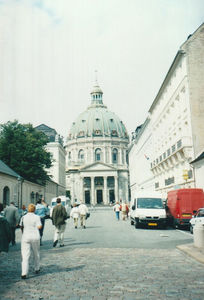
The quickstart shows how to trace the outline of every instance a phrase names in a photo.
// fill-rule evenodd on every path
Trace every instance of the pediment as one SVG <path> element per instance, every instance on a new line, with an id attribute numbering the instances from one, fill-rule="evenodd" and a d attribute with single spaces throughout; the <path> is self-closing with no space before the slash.
<path id="1" fill-rule="evenodd" d="M 97 162 L 92 164 L 91 164 L 84 167 L 79 170 L 81 171 L 113 171 L 117 170 L 117 169 L 109 165 L 104 163 Z"/>

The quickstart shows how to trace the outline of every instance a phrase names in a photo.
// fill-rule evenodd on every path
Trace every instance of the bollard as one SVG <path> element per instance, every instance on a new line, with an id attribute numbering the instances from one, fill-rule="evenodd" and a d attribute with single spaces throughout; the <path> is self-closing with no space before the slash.
<path id="1" fill-rule="evenodd" d="M 194 242 L 194 246 L 200 248 L 204 248 L 204 225 L 198 223 L 196 224 L 195 225 L 193 229 Z"/>

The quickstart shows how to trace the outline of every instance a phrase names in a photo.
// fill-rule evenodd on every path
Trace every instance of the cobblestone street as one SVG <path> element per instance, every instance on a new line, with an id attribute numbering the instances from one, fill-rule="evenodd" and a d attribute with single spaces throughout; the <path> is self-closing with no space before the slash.
<path id="1" fill-rule="evenodd" d="M 39 275 L 35 275 L 31 267 L 28 280 L 20 280 L 21 269 L 20 243 L 15 247 L 11 248 L 8 254 L 2 253 L 0 257 L 0 299 L 97 299 L 190 299 L 195 300 L 204 298 L 204 268 L 202 264 L 187 256 L 175 248 L 168 248 L 164 249 L 154 248 L 146 249 L 129 247 L 125 248 L 97 247 L 75 241 L 71 235 L 71 231 L 75 236 L 82 234 L 90 235 L 89 228 L 95 222 L 97 228 L 97 221 L 100 215 L 102 225 L 108 218 L 108 223 L 115 236 L 114 228 L 116 221 L 112 219 L 112 212 L 92 213 L 90 220 L 87 223 L 87 230 L 77 229 L 75 232 L 69 220 L 64 248 L 52 248 L 52 238 L 51 234 L 52 228 L 50 223 L 46 223 L 44 243 L 41 249 L 41 271 Z M 142 233 L 143 230 L 138 231 L 131 227 L 128 222 L 121 222 L 117 223 L 118 229 L 123 228 L 133 234 Z M 161 231 L 150 230 L 146 231 L 150 236 Z M 17 233 L 18 242 L 20 238 L 19 230 Z M 183 234 L 184 238 L 183 243 L 188 235 Z M 97 230 L 94 227 L 90 232 Z M 177 235 L 182 235 L 179 231 Z"/>

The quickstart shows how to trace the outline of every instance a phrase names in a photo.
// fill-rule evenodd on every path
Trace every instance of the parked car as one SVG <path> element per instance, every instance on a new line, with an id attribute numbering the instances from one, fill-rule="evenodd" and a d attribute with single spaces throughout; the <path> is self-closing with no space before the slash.
<path id="1" fill-rule="evenodd" d="M 52 217 L 52 213 L 53 209 L 57 204 L 56 200 L 58 199 L 56 198 L 61 198 L 61 203 L 65 208 L 69 219 L 70 217 L 71 207 L 71 203 L 70 198 L 69 198 L 65 196 L 57 196 L 59 197 L 54 197 L 51 201 L 50 213 L 50 217 Z"/>
<path id="2" fill-rule="evenodd" d="M 204 225 L 204 208 L 200 208 L 200 210 L 199 208 L 196 214 L 190 221 L 190 231 L 193 235 L 193 229 L 195 225 L 196 224 L 198 223 Z"/>

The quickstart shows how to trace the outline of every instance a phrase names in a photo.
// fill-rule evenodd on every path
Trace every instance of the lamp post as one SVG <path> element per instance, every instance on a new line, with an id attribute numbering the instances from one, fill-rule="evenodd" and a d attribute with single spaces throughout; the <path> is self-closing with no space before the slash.
<path id="1" fill-rule="evenodd" d="M 20 197 L 21 183 L 21 178 L 19 175 L 17 178 L 18 183 L 17 192 L 17 198 L 18 208 L 20 204 Z"/>
<path id="2" fill-rule="evenodd" d="M 184 169 L 186 170 L 183 170 L 183 178 L 186 182 L 187 183 L 188 178 L 189 180 L 188 170 Z M 185 188 L 185 185 L 184 186 Z"/>

